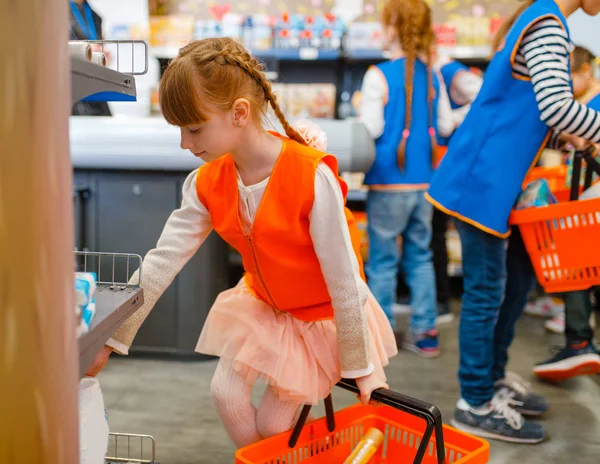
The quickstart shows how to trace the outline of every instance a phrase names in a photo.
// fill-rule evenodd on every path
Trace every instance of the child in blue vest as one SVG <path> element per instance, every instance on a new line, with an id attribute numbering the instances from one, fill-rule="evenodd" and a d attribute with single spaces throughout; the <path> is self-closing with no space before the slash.
<path id="1" fill-rule="evenodd" d="M 462 122 L 470 109 L 470 105 L 477 95 L 482 83 L 482 78 L 462 63 L 440 56 L 436 61 L 434 67 L 439 73 L 447 90 L 452 111 L 452 119 L 454 128 L 458 127 Z M 453 322 L 454 317 L 450 309 L 450 281 L 448 273 L 448 255 L 446 237 L 449 221 L 449 216 L 441 210 L 434 208 L 432 220 L 432 234 L 431 247 L 433 254 L 433 262 L 435 273 L 437 301 L 437 324 Z M 440 139 L 441 145 L 448 146 L 449 138 Z"/>
<path id="2" fill-rule="evenodd" d="M 552 381 L 558 381 L 581 375 L 594 375 L 600 373 L 600 355 L 593 342 L 594 334 L 590 321 L 593 310 L 589 290 L 564 293 L 565 305 L 565 310 L 561 320 L 564 329 L 566 342 L 565 347 L 551 358 L 535 365 L 533 372 L 540 378 Z M 600 112 L 600 83 L 593 78 L 593 67 L 594 55 L 584 47 L 575 47 L 571 59 L 571 73 L 573 84 L 573 94 L 578 101 L 586 104 L 590 108 Z"/>
<path id="3" fill-rule="evenodd" d="M 587 14 L 596 15 L 600 10 L 600 0 L 561 0 L 561 7 L 553 0 L 528 0 L 522 5 L 500 30 L 493 45 L 496 52 L 487 70 L 482 87 L 463 123 L 453 136 L 447 153 L 431 183 L 427 198 L 438 208 L 457 218 L 456 224 L 461 238 L 463 254 L 464 290 L 460 327 L 460 364 L 459 375 L 461 394 L 452 422 L 458 428 L 481 436 L 522 443 L 537 443 L 545 440 L 545 430 L 542 424 L 524 419 L 522 414 L 539 415 L 547 409 L 547 401 L 533 393 L 521 379 L 506 373 L 507 351 L 514 334 L 514 326 L 524 305 L 507 303 L 505 296 L 507 257 L 506 239 L 510 233 L 508 218 L 521 189 L 523 180 L 545 146 L 558 147 L 562 132 L 600 142 L 600 114 L 573 100 L 569 69 L 570 42 L 566 17 L 581 7 Z"/>
<path id="4" fill-rule="evenodd" d="M 361 119 L 376 142 L 376 155 L 373 165 L 365 177 L 365 183 L 370 188 L 366 206 L 368 218 L 369 256 L 366 272 L 372 291 L 395 328 L 395 319 L 392 307 L 396 293 L 397 282 L 396 277 L 400 260 L 398 237 L 402 236 L 402 263 L 411 295 L 412 316 L 409 333 L 404 340 L 404 347 L 427 357 L 439 356 L 438 333 L 436 329 L 436 303 L 434 277 L 430 248 L 432 206 L 425 201 L 424 195 L 434 171 L 433 163 L 436 146 L 436 135 L 449 136 L 452 130 L 451 111 L 446 93 L 432 70 L 431 51 L 434 38 L 429 7 L 421 0 L 388 0 L 383 11 L 384 33 L 394 59 L 370 68 L 365 75 L 362 88 Z"/>

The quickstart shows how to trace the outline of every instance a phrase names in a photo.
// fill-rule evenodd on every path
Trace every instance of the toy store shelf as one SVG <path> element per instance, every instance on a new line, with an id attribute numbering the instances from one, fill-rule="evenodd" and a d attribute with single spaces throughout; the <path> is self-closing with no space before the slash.
<path id="1" fill-rule="evenodd" d="M 488 60 L 490 53 L 490 48 L 486 46 L 453 46 L 449 47 L 445 46 L 438 47 L 438 54 L 461 60 L 461 59 L 470 60 Z M 391 58 L 387 52 L 376 49 L 349 49 L 344 51 L 343 57 L 347 60 L 354 61 L 380 61 Z"/>
<path id="2" fill-rule="evenodd" d="M 441 46 L 438 49 L 438 54 L 446 56 L 460 60 L 460 59 L 481 60 L 485 60 L 489 59 L 491 51 L 489 46 L 453 46 L 449 47 Z"/>
<path id="3" fill-rule="evenodd" d="M 256 58 L 263 59 L 274 59 L 282 61 L 329 61 L 338 60 L 341 55 L 339 50 L 321 50 L 317 48 L 305 47 L 306 48 L 292 49 L 280 49 L 258 50 L 252 50 L 251 52 Z"/>
<path id="4" fill-rule="evenodd" d="M 177 56 L 180 48 L 179 47 L 159 46 L 155 47 L 153 45 L 150 49 L 150 53 L 155 57 L 161 59 L 171 59 Z"/>
<path id="5" fill-rule="evenodd" d="M 308 47 L 296 49 L 279 49 L 251 50 L 252 55 L 259 59 L 267 60 L 272 59 L 283 61 L 329 61 L 338 60 L 341 55 L 340 50 L 320 50 L 317 48 Z M 177 56 L 179 49 L 178 47 L 152 47 L 151 50 L 152 55 L 161 59 L 170 59 Z"/>
<path id="6" fill-rule="evenodd" d="M 138 287 L 114 287 L 110 285 L 98 285 L 94 295 L 96 302 L 96 311 L 89 332 L 81 336 L 78 341 L 79 347 L 79 372 L 81 378 L 93 361 L 98 352 L 118 327 L 136 310 L 144 303 L 143 290 Z"/>
<path id="7" fill-rule="evenodd" d="M 72 103 L 82 100 L 95 102 L 104 101 L 136 101 L 136 85 L 134 76 L 118 72 L 109 68 L 76 58 L 72 57 L 71 62 L 72 90 Z"/>
<path id="8" fill-rule="evenodd" d="M 383 51 L 376 49 L 353 49 L 349 50 L 344 50 L 344 58 L 351 61 L 382 61 L 390 58 L 389 54 Z"/>

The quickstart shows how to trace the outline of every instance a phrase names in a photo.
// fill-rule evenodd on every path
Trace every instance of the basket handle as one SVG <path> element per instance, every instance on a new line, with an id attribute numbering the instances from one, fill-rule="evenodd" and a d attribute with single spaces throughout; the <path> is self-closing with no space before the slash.
<path id="1" fill-rule="evenodd" d="M 571 180 L 570 201 L 576 201 L 579 197 L 579 185 L 582 167 L 582 162 L 585 161 L 587 165 L 584 183 L 584 190 L 588 189 L 591 185 L 592 179 L 592 173 L 595 172 L 600 176 L 600 164 L 595 159 L 596 149 L 594 145 L 590 145 L 585 149 L 581 151 L 576 151 L 574 155 Z"/>
<path id="2" fill-rule="evenodd" d="M 421 464 L 427 450 L 432 433 L 435 429 L 436 438 L 437 458 L 439 464 L 446 463 L 441 412 L 436 406 L 408 396 L 384 389 L 376 389 L 371 396 L 372 400 L 386 405 L 423 419 L 426 423 L 426 428 L 415 457 L 414 464 Z M 292 449 L 296 444 L 312 405 L 305 405 L 290 438 L 288 445 Z M 325 400 L 328 430 L 332 433 L 335 429 L 335 422 L 331 394 Z M 355 394 L 361 394 L 355 380 L 343 379 L 336 385 Z"/>

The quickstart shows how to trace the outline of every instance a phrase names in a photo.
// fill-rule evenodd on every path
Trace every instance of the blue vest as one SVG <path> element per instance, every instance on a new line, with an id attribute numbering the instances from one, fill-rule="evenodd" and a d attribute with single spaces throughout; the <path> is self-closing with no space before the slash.
<path id="1" fill-rule="evenodd" d="M 509 233 L 508 217 L 521 191 L 522 183 L 531 167 L 535 165 L 542 149 L 546 145 L 550 130 L 541 119 L 531 80 L 514 77 L 512 73 L 512 53 L 518 49 L 522 35 L 535 21 L 545 17 L 555 17 L 569 34 L 566 20 L 557 4 L 552 0 L 537 0 L 522 13 L 508 33 L 504 43 L 494 56 L 486 72 L 482 87 L 465 120 L 453 135 L 447 153 L 431 183 L 427 198 L 438 208 L 495 236 L 507 237 Z"/>
<path id="2" fill-rule="evenodd" d="M 364 184 L 369 185 L 412 185 L 429 184 L 434 171 L 432 167 L 431 155 L 432 151 L 429 129 L 428 80 L 426 65 L 419 60 L 415 61 L 413 88 L 412 123 L 406 149 L 404 172 L 400 171 L 397 161 L 397 150 L 401 140 L 405 122 L 405 58 L 386 62 L 377 65 L 387 81 L 388 93 L 388 100 L 384 110 L 384 116 L 385 126 L 383 134 L 375 141 L 376 149 L 376 155 L 372 166 L 365 176 Z M 433 105 L 432 125 L 437 132 L 437 109 L 439 89 L 439 82 L 434 74 L 434 81 L 435 95 Z"/>
<path id="3" fill-rule="evenodd" d="M 586 105 L 587 107 L 596 111 L 600 111 L 600 92 L 588 101 Z"/>
<path id="4" fill-rule="evenodd" d="M 466 71 L 470 72 L 468 67 L 456 61 L 451 61 L 441 67 L 440 70 L 449 98 L 451 106 L 453 110 L 460 108 L 465 105 L 459 105 L 452 99 L 451 94 L 451 90 L 452 82 L 455 76 L 460 72 Z"/>

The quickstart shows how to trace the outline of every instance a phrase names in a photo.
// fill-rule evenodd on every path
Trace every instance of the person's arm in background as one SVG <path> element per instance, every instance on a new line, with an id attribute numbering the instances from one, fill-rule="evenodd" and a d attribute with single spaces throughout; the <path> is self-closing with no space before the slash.
<path id="1" fill-rule="evenodd" d="M 443 80 L 438 74 L 439 88 L 438 105 L 437 114 L 438 118 L 437 125 L 437 132 L 442 137 L 449 137 L 455 129 L 453 114 L 447 90 Z"/>
<path id="2" fill-rule="evenodd" d="M 483 80 L 481 77 L 472 72 L 466 71 L 460 71 L 454 76 L 449 93 L 453 101 L 462 106 L 452 111 L 454 126 L 456 129 L 463 121 L 470 109 L 470 105 L 474 101 L 480 90 Z"/>
<path id="3" fill-rule="evenodd" d="M 375 140 L 382 135 L 385 127 L 384 110 L 388 97 L 388 89 L 387 82 L 383 74 L 378 68 L 371 66 L 365 74 L 361 89 L 360 120 L 365 126 L 371 137 Z"/>
<path id="4" fill-rule="evenodd" d="M 560 133 L 569 134 L 594 143 L 600 142 L 600 113 L 579 103 L 575 100 L 571 89 L 569 68 L 570 46 L 566 32 L 555 18 L 546 18 L 532 25 L 524 36 L 515 59 L 513 70 L 518 74 L 531 78 L 541 118 L 553 131 L 547 147 L 559 149 L 569 137 L 560 135 Z"/>

